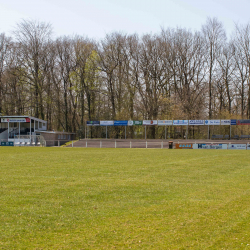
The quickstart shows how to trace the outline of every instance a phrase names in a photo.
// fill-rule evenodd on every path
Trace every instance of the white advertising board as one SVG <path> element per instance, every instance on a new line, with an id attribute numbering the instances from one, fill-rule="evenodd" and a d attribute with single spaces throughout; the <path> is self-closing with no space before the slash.
<path id="1" fill-rule="evenodd" d="M 195 143 L 197 144 L 193 144 L 193 149 L 227 149 L 227 144 L 207 144 L 209 143 L 205 144 L 199 144 Z"/>
<path id="2" fill-rule="evenodd" d="M 143 125 L 157 125 L 157 120 L 143 120 Z"/>
<path id="3" fill-rule="evenodd" d="M 128 126 L 132 126 L 133 124 L 133 120 L 128 120 Z"/>
<path id="4" fill-rule="evenodd" d="M 188 120 L 173 120 L 173 125 L 177 125 L 181 126 L 188 125 Z"/>
<path id="5" fill-rule="evenodd" d="M 8 123 L 6 122 L 16 123 L 20 122 L 21 123 L 30 122 L 30 118 L 1 118 L 1 122 L 3 123 L 5 122 Z"/>
<path id="6" fill-rule="evenodd" d="M 227 119 L 228 120 L 221 120 L 221 125 L 230 125 L 231 124 L 231 120 Z"/>
<path id="7" fill-rule="evenodd" d="M 205 120 L 205 125 L 220 125 L 220 120 Z"/>
<path id="8" fill-rule="evenodd" d="M 247 145 L 245 144 L 229 144 L 228 147 L 228 149 L 240 149 L 238 150 L 242 149 L 240 150 L 246 150 L 247 149 Z"/>
<path id="9" fill-rule="evenodd" d="M 204 120 L 189 120 L 189 125 L 204 125 Z"/>
<path id="10" fill-rule="evenodd" d="M 158 120 L 158 125 L 164 126 L 165 124 L 165 126 L 170 125 L 174 124 L 173 123 L 173 121 L 171 120 Z"/>
<path id="11" fill-rule="evenodd" d="M 100 126 L 113 126 L 114 125 L 114 121 L 100 121 Z"/>

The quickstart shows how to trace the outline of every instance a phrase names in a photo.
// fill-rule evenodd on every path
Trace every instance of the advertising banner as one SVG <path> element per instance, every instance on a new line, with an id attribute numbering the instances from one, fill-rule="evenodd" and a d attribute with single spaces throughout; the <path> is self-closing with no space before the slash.
<path id="1" fill-rule="evenodd" d="M 189 125 L 204 125 L 204 120 L 189 120 Z"/>
<path id="2" fill-rule="evenodd" d="M 227 149 L 227 144 L 193 144 L 193 149 Z"/>
<path id="3" fill-rule="evenodd" d="M 237 120 L 237 125 L 250 125 L 250 120 L 248 119 L 246 120 Z"/>
<path id="4" fill-rule="evenodd" d="M 188 120 L 173 120 L 173 125 L 180 125 L 178 126 L 182 125 L 180 126 L 188 125 Z"/>
<path id="5" fill-rule="evenodd" d="M 143 120 L 143 125 L 157 125 L 157 120 Z"/>
<path id="6" fill-rule="evenodd" d="M 246 150 L 247 149 L 247 145 L 245 144 L 229 144 L 228 147 L 228 149 L 240 149 L 238 150 L 242 149 L 240 150 Z"/>
<path id="7" fill-rule="evenodd" d="M 205 120 L 205 125 L 220 125 L 220 120 Z"/>
<path id="8" fill-rule="evenodd" d="M 179 143 L 175 144 L 176 149 L 193 149 L 193 144 L 191 143 Z"/>
<path id="9" fill-rule="evenodd" d="M 141 120 L 134 120 L 133 123 L 133 125 L 143 125 L 143 121 Z"/>
<path id="10" fill-rule="evenodd" d="M 231 125 L 237 125 L 237 120 L 235 119 L 231 119 Z"/>
<path id="11" fill-rule="evenodd" d="M 133 124 L 133 120 L 128 120 L 128 126 L 132 126 Z"/>
<path id="12" fill-rule="evenodd" d="M 100 125 L 100 121 L 87 121 L 87 126 L 99 126 Z"/>
<path id="13" fill-rule="evenodd" d="M 126 120 L 122 120 L 124 121 L 114 121 L 114 126 L 127 126 L 128 125 L 128 121 Z"/>
<path id="14" fill-rule="evenodd" d="M 1 122 L 4 122 L 2 123 L 7 122 L 5 123 L 9 122 L 14 123 L 19 122 L 17 123 L 21 122 L 20 123 L 30 122 L 30 118 L 1 118 Z"/>
<path id="15" fill-rule="evenodd" d="M 227 119 L 225 120 L 221 120 L 221 125 L 230 125 L 231 124 L 231 120 Z"/>
<path id="16" fill-rule="evenodd" d="M 158 125 L 162 126 L 166 125 L 164 126 L 172 125 L 173 123 L 173 121 L 171 120 L 158 120 Z"/>
<path id="17" fill-rule="evenodd" d="M 250 150 L 250 144 L 247 144 L 247 150 Z"/>
<path id="18" fill-rule="evenodd" d="M 100 125 L 103 126 L 113 126 L 114 125 L 114 121 L 100 121 Z"/>
<path id="19" fill-rule="evenodd" d="M 14 142 L 1 142 L 1 146 L 14 146 Z"/>

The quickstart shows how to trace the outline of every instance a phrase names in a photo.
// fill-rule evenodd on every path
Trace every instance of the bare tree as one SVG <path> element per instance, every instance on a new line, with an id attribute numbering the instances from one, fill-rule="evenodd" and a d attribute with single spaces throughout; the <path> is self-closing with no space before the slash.
<path id="1" fill-rule="evenodd" d="M 247 68 L 246 73 L 247 71 L 247 78 L 248 92 L 247 111 L 247 115 L 249 119 L 250 117 L 250 73 L 249 75 L 250 69 L 250 24 L 248 24 L 244 26 L 236 26 L 235 42 L 237 49 L 241 51 L 243 53 L 244 57 L 244 61 Z"/>
<path id="2" fill-rule="evenodd" d="M 50 24 L 42 22 L 34 21 L 23 20 L 21 23 L 17 24 L 17 28 L 14 32 L 15 38 L 18 44 L 18 49 L 21 57 L 22 65 L 25 69 L 25 75 L 27 78 L 27 82 L 32 86 L 32 90 L 34 93 L 33 100 L 34 98 L 34 105 L 32 105 L 34 109 L 34 114 L 36 117 L 40 117 L 44 120 L 43 101 L 43 92 L 42 94 L 44 77 L 43 72 L 47 69 L 45 64 L 44 66 L 45 57 L 47 56 L 47 45 L 51 38 L 52 29 Z"/>
<path id="3" fill-rule="evenodd" d="M 10 51 L 11 44 L 11 38 L 4 36 L 6 35 L 2 33 L 1 35 L 0 33 L 0 112 L 1 114 L 3 110 L 2 107 L 2 102 L 4 93 L 3 90 L 3 76 L 6 70 L 7 66 L 7 62 Z"/>
<path id="4" fill-rule="evenodd" d="M 208 18 L 206 24 L 202 26 L 202 30 L 204 37 L 206 46 L 207 56 L 208 78 L 208 92 L 209 102 L 208 107 L 209 119 L 211 119 L 213 114 L 212 110 L 213 94 L 213 79 L 214 69 L 216 65 L 216 60 L 218 56 L 218 52 L 224 43 L 226 39 L 226 36 L 222 23 L 217 20 L 217 18 Z"/>

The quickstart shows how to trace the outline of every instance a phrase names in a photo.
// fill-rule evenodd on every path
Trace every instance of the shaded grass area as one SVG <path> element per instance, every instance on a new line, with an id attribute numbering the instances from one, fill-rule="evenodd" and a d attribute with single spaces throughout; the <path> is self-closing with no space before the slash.
<path id="1" fill-rule="evenodd" d="M 0 249 L 186 249 L 250 249 L 250 152 L 246 151 L 212 150 L 174 150 L 140 149 L 38 148 L 14 148 L 0 147 Z"/>

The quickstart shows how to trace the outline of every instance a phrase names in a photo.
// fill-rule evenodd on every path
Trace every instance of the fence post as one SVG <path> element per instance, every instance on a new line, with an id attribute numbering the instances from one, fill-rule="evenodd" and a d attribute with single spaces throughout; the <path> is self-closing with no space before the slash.
<path id="1" fill-rule="evenodd" d="M 161 143 L 161 149 L 163 149 L 163 140 Z"/>
<path id="2" fill-rule="evenodd" d="M 130 143 L 130 147 L 131 149 L 132 144 L 131 140 Z"/>
<path id="3" fill-rule="evenodd" d="M 86 141 L 86 149 L 87 147 L 87 139 Z"/>
<path id="4" fill-rule="evenodd" d="M 60 147 L 60 141 L 58 139 L 58 147 Z"/>
<path id="5" fill-rule="evenodd" d="M 102 141 L 100 139 L 100 148 L 102 148 Z"/>
<path id="6" fill-rule="evenodd" d="M 45 148 L 46 146 L 46 140 L 45 142 Z"/>
<path id="7" fill-rule="evenodd" d="M 116 140 L 115 141 L 115 149 L 117 147 Z"/>
<path id="8" fill-rule="evenodd" d="M 72 141 L 72 149 L 73 147 L 73 139 Z"/>
<path id="9" fill-rule="evenodd" d="M 146 149 L 147 147 L 147 140 L 146 142 Z"/>

